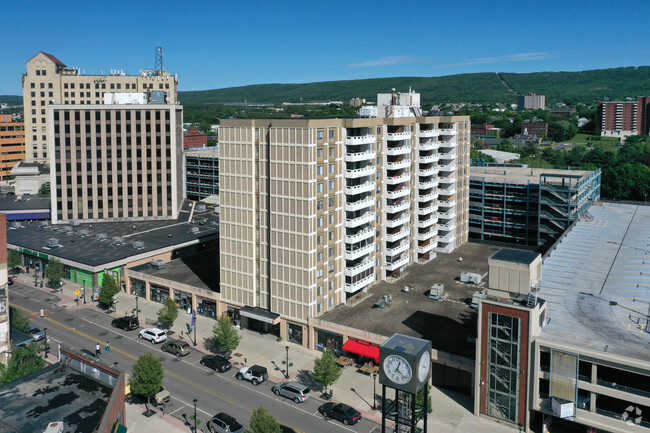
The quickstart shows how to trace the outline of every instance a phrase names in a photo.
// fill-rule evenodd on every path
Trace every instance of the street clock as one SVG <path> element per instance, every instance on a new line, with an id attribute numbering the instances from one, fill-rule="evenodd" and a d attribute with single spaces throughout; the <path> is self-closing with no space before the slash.
<path id="1" fill-rule="evenodd" d="M 417 393 L 428 381 L 431 375 L 431 341 L 400 334 L 395 334 L 380 346 L 379 380 L 382 385 L 411 393 Z"/>

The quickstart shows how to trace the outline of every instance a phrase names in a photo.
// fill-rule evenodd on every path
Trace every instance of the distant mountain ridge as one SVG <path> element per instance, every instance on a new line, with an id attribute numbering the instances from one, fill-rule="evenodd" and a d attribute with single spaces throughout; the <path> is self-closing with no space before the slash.
<path id="1" fill-rule="evenodd" d="M 516 103 L 517 94 L 535 93 L 546 96 L 547 104 L 563 101 L 569 99 L 575 102 L 592 103 L 602 99 L 616 100 L 632 97 L 650 95 L 650 66 L 590 70 L 578 72 L 492 73 L 461 74 L 437 77 L 401 77 L 307 83 L 303 84 L 261 84 L 212 90 L 179 92 L 179 99 L 182 104 L 213 103 L 262 103 L 348 101 L 356 97 L 374 101 L 377 93 L 388 93 L 392 87 L 401 92 L 407 92 L 409 87 L 421 94 L 422 103 L 460 102 L 489 103 Z"/>

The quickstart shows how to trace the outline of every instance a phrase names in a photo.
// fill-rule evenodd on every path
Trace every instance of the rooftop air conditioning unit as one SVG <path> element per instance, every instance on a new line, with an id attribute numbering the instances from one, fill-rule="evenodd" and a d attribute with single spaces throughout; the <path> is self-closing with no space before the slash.
<path id="1" fill-rule="evenodd" d="M 43 227 L 47 227 L 49 226 L 49 222 L 47 221 L 41 221 L 40 226 Z"/>
<path id="2" fill-rule="evenodd" d="M 134 241 L 132 244 L 133 248 L 136 249 L 143 249 L 144 247 L 144 242 L 142 241 Z"/>
<path id="3" fill-rule="evenodd" d="M 113 237 L 112 239 L 112 243 L 115 245 L 120 245 L 124 243 L 124 241 L 123 237 Z"/>
<path id="4" fill-rule="evenodd" d="M 103 241 L 107 239 L 107 234 L 105 233 L 100 233 L 96 235 L 96 240 L 99 241 Z"/>
<path id="5" fill-rule="evenodd" d="M 88 236 L 89 232 L 87 229 L 83 229 L 78 231 L 78 235 L 81 237 L 85 237 Z"/>
<path id="6" fill-rule="evenodd" d="M 193 234 L 195 234 L 199 233 L 199 227 L 193 226 L 195 227 L 190 227 L 189 232 Z"/>
<path id="7" fill-rule="evenodd" d="M 73 227 L 71 226 L 63 226 L 62 229 L 64 232 L 71 232 L 73 231 Z"/>
<path id="8" fill-rule="evenodd" d="M 164 267 L 165 263 L 165 261 L 160 259 L 152 259 L 150 263 L 151 267 L 159 269 L 161 269 Z"/>
<path id="9" fill-rule="evenodd" d="M 79 224 L 80 224 L 78 220 L 73 220 L 69 221 L 69 223 L 71 226 L 79 226 Z"/>
<path id="10" fill-rule="evenodd" d="M 59 246 L 58 240 L 55 238 L 51 238 L 47 240 L 47 246 L 50 248 L 54 248 Z"/>
<path id="11" fill-rule="evenodd" d="M 196 206 L 196 210 L 199 211 L 204 211 L 206 210 L 206 206 L 203 204 L 197 204 Z"/>
<path id="12" fill-rule="evenodd" d="M 22 226 L 20 222 L 12 222 L 12 225 L 11 223 L 12 228 L 21 228 Z"/>

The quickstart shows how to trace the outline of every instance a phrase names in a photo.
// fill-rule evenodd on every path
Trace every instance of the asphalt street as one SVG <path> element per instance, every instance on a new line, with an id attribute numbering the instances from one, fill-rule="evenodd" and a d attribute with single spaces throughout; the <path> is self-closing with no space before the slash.
<path id="1" fill-rule="evenodd" d="M 194 423 L 190 418 L 194 413 L 193 399 L 197 399 L 197 417 L 201 422 L 199 429 L 216 413 L 225 412 L 233 416 L 245 425 L 249 422 L 252 409 L 263 406 L 281 423 L 301 432 L 380 432 L 380 425 L 366 419 L 353 426 L 346 426 L 337 421 L 323 419 L 316 408 L 323 402 L 313 398 L 299 405 L 285 398 L 275 396 L 271 391 L 274 382 L 268 381 L 257 386 L 235 379 L 236 367 L 225 373 L 217 373 L 201 365 L 199 360 L 206 354 L 196 350 L 181 359 L 160 350 L 160 344 L 154 345 L 145 340 L 138 339 L 139 330 L 125 331 L 111 327 L 111 316 L 99 310 L 89 309 L 79 309 L 72 312 L 55 306 L 58 297 L 17 282 L 13 287 L 10 304 L 19 308 L 25 314 L 36 314 L 42 309 L 53 310 L 42 318 L 37 314 L 32 322 L 35 326 L 46 328 L 52 352 L 55 354 L 58 344 L 95 355 L 95 345 L 99 342 L 103 347 L 108 340 L 112 349 L 110 353 L 100 355 L 102 362 L 109 364 L 117 362 L 117 367 L 129 374 L 138 357 L 145 352 L 153 352 L 162 363 L 165 370 L 164 387 L 170 391 L 172 398 L 164 412 L 186 423 L 188 427 Z"/>

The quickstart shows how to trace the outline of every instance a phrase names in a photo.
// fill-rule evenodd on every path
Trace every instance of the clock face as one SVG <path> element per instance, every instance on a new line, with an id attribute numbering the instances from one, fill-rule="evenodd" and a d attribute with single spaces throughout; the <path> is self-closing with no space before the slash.
<path id="1" fill-rule="evenodd" d="M 412 371 L 408 362 L 402 357 L 398 355 L 389 355 L 384 359 L 383 368 L 385 375 L 393 382 L 400 385 L 404 385 L 410 381 L 412 377 Z"/>
<path id="2" fill-rule="evenodd" d="M 420 358 L 418 366 L 418 376 L 419 382 L 424 382 L 427 378 L 429 373 L 431 361 L 431 355 L 429 351 L 425 351 Z"/>

